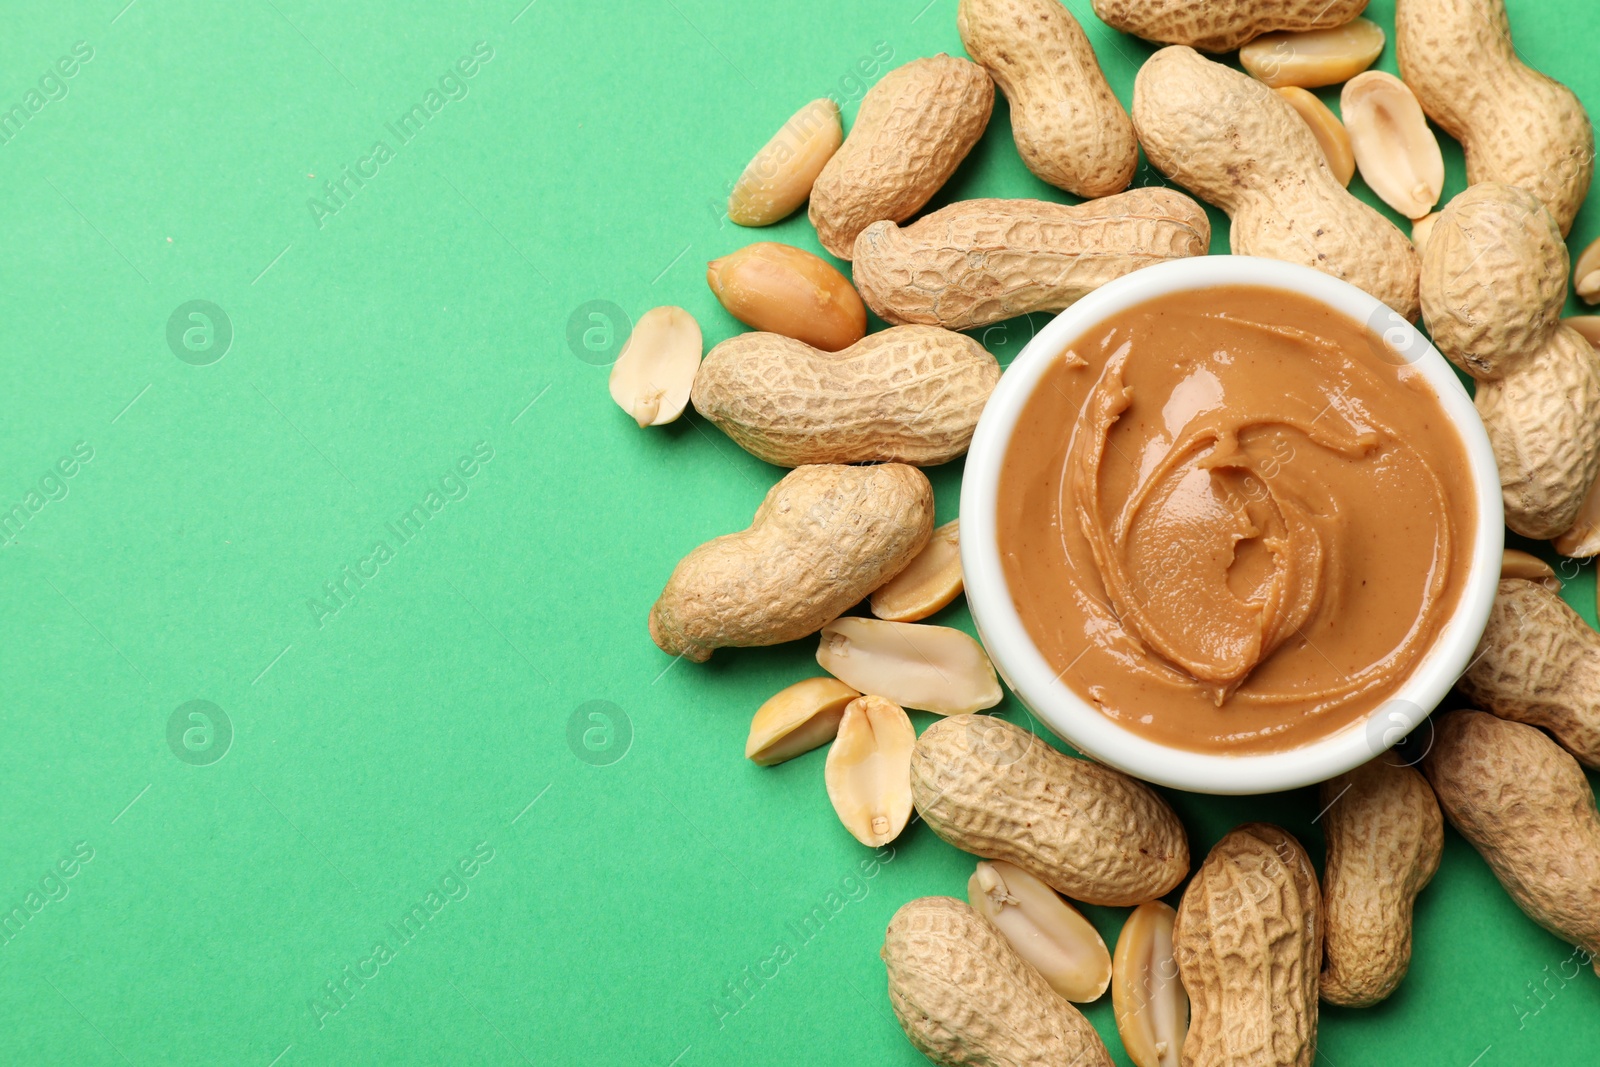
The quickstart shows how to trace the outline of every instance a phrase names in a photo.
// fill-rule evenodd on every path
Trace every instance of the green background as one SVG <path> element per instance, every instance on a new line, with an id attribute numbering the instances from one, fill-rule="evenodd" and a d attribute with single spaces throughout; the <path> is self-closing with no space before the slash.
<path id="1" fill-rule="evenodd" d="M 750 713 L 771 691 L 816 671 L 810 643 L 677 664 L 650 644 L 644 616 L 676 559 L 705 538 L 742 527 L 779 472 L 745 455 L 699 418 L 641 432 L 607 397 L 605 365 L 638 315 L 661 303 L 690 308 L 713 344 L 737 331 L 701 281 L 705 261 L 761 237 L 818 248 L 804 215 L 757 234 L 722 217 L 729 181 L 804 101 L 833 93 L 848 116 L 886 67 L 959 46 L 954 1 L 585 4 L 570 0 L 313 4 L 305 0 L 102 0 L 14 10 L 0 39 L 0 110 L 40 105 L 0 146 L 0 338 L 0 513 L 22 504 L 27 524 L 0 552 L 0 720 L 6 738 L 0 828 L 0 914 L 20 906 L 27 919 L 0 944 L 0 1060 L 22 1064 L 918 1064 L 888 1009 L 877 950 L 893 909 L 916 895 L 962 893 L 972 863 L 916 825 L 877 863 L 838 826 L 822 786 L 822 751 L 766 771 L 741 758 Z M 1568 964 L 1572 950 L 1525 919 L 1453 832 L 1438 879 L 1420 900 L 1412 974 L 1381 1008 L 1325 1011 L 1319 1063 L 1495 1064 L 1592 1059 L 1600 984 Z M 1600 106 L 1592 6 L 1582 0 L 1512 0 L 1519 52 Z M 1172 797 L 1202 854 L 1230 826 L 1253 817 L 1282 820 L 1321 856 L 1314 790 L 1266 798 Z M 1020 166 L 1001 101 L 983 142 L 935 203 L 984 195 L 1061 197 Z M 1149 46 L 1110 31 L 1072 0 L 1123 102 Z M 407 143 L 388 129 L 480 42 L 480 59 Z M 223 309 L 232 343 L 199 335 L 170 347 L 168 318 L 197 298 Z M 982 338 L 1008 362 L 1045 316 L 986 330 Z M 371 175 L 317 211 L 309 202 L 348 165 Z M 955 515 L 960 473 L 933 470 L 941 522 Z M 348 567 L 376 573 L 340 604 L 323 589 Z M 1568 595 L 1593 620 L 1593 571 L 1571 568 Z M 79 41 L 93 52 L 68 79 L 40 82 Z M 790 950 L 775 975 L 727 998 L 782 943 Z M 405 543 L 386 526 L 420 503 L 426 525 Z M 1590 204 L 1572 234 L 1576 249 L 1600 232 L 1600 208 Z M 419 902 L 426 921 L 405 941 L 391 929 Z M 1086 909 L 1110 943 L 1123 912 Z M 1109 1002 L 1086 1009 L 1116 1050 Z M 1459 150 L 1447 144 L 1452 193 L 1462 187 Z M 936 620 L 971 628 L 960 604 Z M 820 906 L 808 939 L 794 927 Z"/>

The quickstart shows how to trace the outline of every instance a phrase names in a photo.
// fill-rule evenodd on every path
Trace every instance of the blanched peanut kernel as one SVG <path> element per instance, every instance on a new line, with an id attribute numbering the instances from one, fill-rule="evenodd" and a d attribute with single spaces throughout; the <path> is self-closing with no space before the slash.
<path id="1" fill-rule="evenodd" d="M 1593 305 L 1600 302 L 1600 238 L 1585 248 L 1573 265 L 1572 276 L 1577 295 L 1586 303 Z"/>
<path id="2" fill-rule="evenodd" d="M 1348 186 L 1355 172 L 1355 161 L 1349 135 L 1337 116 L 1317 97 L 1304 88 L 1289 86 L 1275 90 L 1302 117 L 1310 127 L 1332 172 L 1342 185 Z"/>
<path id="3" fill-rule="evenodd" d="M 877 618 L 899 622 L 915 622 L 930 616 L 949 604 L 964 589 L 959 544 L 959 520 L 952 521 L 934 530 L 928 545 L 902 572 L 879 589 L 871 597 L 871 610 Z"/>
<path id="4" fill-rule="evenodd" d="M 1089 1002 L 1101 997 L 1111 980 L 1112 962 L 1104 941 L 1087 920 L 1045 883 L 1018 867 L 1002 861 L 980 861 L 968 884 L 968 899 L 973 909 L 993 924 L 1026 962 L 1033 966 L 1062 997 L 1073 1002 Z"/>
<path id="5" fill-rule="evenodd" d="M 1501 579 L 1520 579 L 1536 582 L 1558 593 L 1562 585 L 1553 568 L 1545 561 L 1524 551 L 1508 548 L 1503 551 L 1502 567 L 1500 575 Z"/>
<path id="6" fill-rule="evenodd" d="M 642 427 L 666 424 L 676 420 L 687 405 L 693 382 L 701 361 L 702 339 L 700 328 L 692 316 L 681 307 L 666 306 L 652 309 L 644 314 L 635 325 L 610 373 L 609 388 L 612 398 Z"/>
<path id="7" fill-rule="evenodd" d="M 904 707 L 944 714 L 972 712 L 995 706 L 1003 694 L 993 667 L 980 645 L 963 632 L 947 627 L 844 616 L 821 628 L 817 662 L 828 672 L 861 692 L 882 694 Z"/>
<path id="8" fill-rule="evenodd" d="M 1597 479 L 1588 492 L 1572 525 L 1564 532 L 1552 540 L 1553 547 L 1564 556 L 1577 559 L 1582 559 L 1600 555 L 1600 479 Z"/>
<path id="9" fill-rule="evenodd" d="M 1586 338 L 1594 346 L 1600 349 L 1600 316 L 1572 316 L 1563 319 L 1563 324 L 1572 328 Z"/>
<path id="10" fill-rule="evenodd" d="M 1336 28 L 1298 32 L 1277 32 L 1265 34 L 1241 48 L 1239 57 L 1242 65 L 1252 76 L 1274 88 L 1289 86 L 1311 88 L 1338 84 L 1349 80 L 1368 68 L 1382 52 L 1387 38 L 1383 29 L 1369 19 L 1359 18 Z"/>
<path id="11" fill-rule="evenodd" d="M 903 708 L 881 697 L 865 695 L 848 703 L 826 760 L 825 777 L 829 798 L 844 827 L 861 843 L 874 848 L 893 841 L 905 827 L 911 813 L 910 760 L 917 735 Z"/>
<path id="12" fill-rule="evenodd" d="M 1412 222 L 1412 241 L 1420 256 L 1425 251 L 1425 247 L 1434 225 L 1440 216 L 1440 212 L 1434 212 Z"/>
<path id="13" fill-rule="evenodd" d="M 831 676 L 807 679 L 785 688 L 762 704 L 753 717 L 745 752 L 747 758 L 762 766 L 776 765 L 834 740 L 846 705 L 861 694 Z"/>
<path id="14" fill-rule="evenodd" d="M 1138 1067 L 1179 1067 L 1189 1016 L 1189 1002 L 1173 957 L 1173 933 L 1176 911 L 1158 900 L 1138 906 L 1128 917 L 1117 943 L 1113 961 L 1112 992 L 1118 1031 L 1130 1059 Z"/>
<path id="15" fill-rule="evenodd" d="M 1414 94 L 1400 79 L 1381 71 L 1368 71 L 1347 82 L 1341 94 L 1341 108 L 1360 174 L 1373 191 L 1391 207 L 1413 220 L 1430 214 L 1442 194 L 1444 179 L 1443 160 L 1439 145 Z"/>

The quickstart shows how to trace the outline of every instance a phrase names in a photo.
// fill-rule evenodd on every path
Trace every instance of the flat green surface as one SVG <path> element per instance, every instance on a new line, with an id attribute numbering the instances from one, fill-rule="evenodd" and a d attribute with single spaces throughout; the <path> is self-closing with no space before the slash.
<path id="1" fill-rule="evenodd" d="M 815 669 L 811 643 L 674 664 L 647 640 L 644 615 L 676 559 L 701 540 L 742 526 L 779 472 L 746 456 L 699 418 L 641 433 L 606 395 L 607 316 L 677 302 L 695 313 L 712 343 L 736 331 L 702 283 L 703 262 L 761 236 L 818 247 L 803 215 L 758 236 L 721 217 L 728 180 L 800 103 L 832 92 L 849 115 L 887 66 L 959 46 L 952 0 L 867 5 L 835 2 L 588 4 L 568 0 L 314 4 L 304 0 L 103 0 L 12 8 L 0 38 L 0 109 L 37 105 L 0 146 L 0 339 L 0 511 L 22 504 L 26 525 L 0 553 L 0 729 L 5 734 L 0 911 L 23 910 L 0 944 L 0 1062 L 24 1064 L 917 1064 L 889 1012 L 877 949 L 892 910 L 916 895 L 962 892 L 971 862 L 917 826 L 877 861 L 839 828 L 823 790 L 821 751 L 768 771 L 741 758 L 749 714 L 766 695 Z M 1319 1064 L 1592 1063 L 1600 984 L 1514 908 L 1477 856 L 1452 832 L 1440 876 L 1418 904 L 1416 962 L 1398 995 L 1377 1010 L 1325 1012 Z M 1592 6 L 1583 0 L 1513 0 L 1519 51 L 1600 107 Z M 1313 791 L 1227 800 L 1173 794 L 1199 854 L 1237 821 L 1282 820 L 1321 856 Z M 1018 162 L 1002 102 L 981 146 L 937 201 L 983 196 L 1058 196 Z M 1072 0 L 1124 102 L 1148 46 L 1109 31 Z M 169 347 L 168 318 L 193 299 L 222 308 L 232 336 L 195 334 Z M 985 332 L 1004 362 L 1045 320 Z M 955 514 L 960 470 L 933 470 L 941 522 Z M 1593 571 L 1572 571 L 1569 595 L 1593 618 Z M 1574 248 L 1600 233 L 1594 203 L 1576 225 Z M 1123 913 L 1087 909 L 1110 942 Z M 1109 1003 L 1087 1012 L 1116 1048 Z M 937 620 L 971 627 L 961 605 Z M 1450 194 L 1463 185 L 1453 144 Z"/>

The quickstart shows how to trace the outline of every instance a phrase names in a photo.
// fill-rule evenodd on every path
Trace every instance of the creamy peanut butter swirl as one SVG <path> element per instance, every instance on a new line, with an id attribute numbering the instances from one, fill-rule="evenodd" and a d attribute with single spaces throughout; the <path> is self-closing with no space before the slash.
<path id="1" fill-rule="evenodd" d="M 1130 310 L 1072 346 L 1051 383 L 1037 392 L 1018 427 L 1002 478 L 1000 540 L 1014 596 L 1031 633 L 1068 682 L 1116 719 L 1172 744 L 1237 751 L 1291 746 L 1330 732 L 1377 707 L 1414 669 L 1458 600 L 1470 548 L 1472 498 L 1464 450 L 1437 399 L 1416 371 L 1385 359 L 1380 339 L 1303 297 L 1274 290 L 1234 288 L 1168 298 Z"/>

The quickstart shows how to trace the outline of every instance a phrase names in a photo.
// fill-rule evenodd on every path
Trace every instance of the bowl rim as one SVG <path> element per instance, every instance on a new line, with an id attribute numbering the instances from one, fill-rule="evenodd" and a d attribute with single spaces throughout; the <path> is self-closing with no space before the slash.
<path id="1" fill-rule="evenodd" d="M 1102 286 L 1052 318 L 1009 365 L 981 415 L 965 463 L 960 501 L 962 531 L 960 551 L 968 602 L 977 630 L 996 667 L 1015 694 L 1050 730 L 1091 758 L 1155 784 L 1216 795 L 1250 795 L 1298 788 L 1323 781 L 1376 758 L 1424 722 L 1468 667 L 1489 616 L 1497 589 L 1505 531 L 1500 482 L 1494 454 L 1473 402 L 1444 356 L 1405 318 L 1354 285 L 1307 267 L 1256 257 L 1216 255 L 1170 261 L 1146 267 Z M 1477 499 L 1474 549 L 1460 601 L 1428 652 L 1392 696 L 1365 718 L 1319 740 L 1278 752 L 1232 755 L 1192 751 L 1156 742 L 1113 722 L 1060 681 L 1024 627 L 1009 593 L 996 538 L 999 474 L 1021 411 L 1058 355 L 1072 341 L 1116 313 L 1164 295 L 1235 285 L 1266 286 L 1307 296 L 1367 326 L 1423 375 L 1461 437 Z"/>

